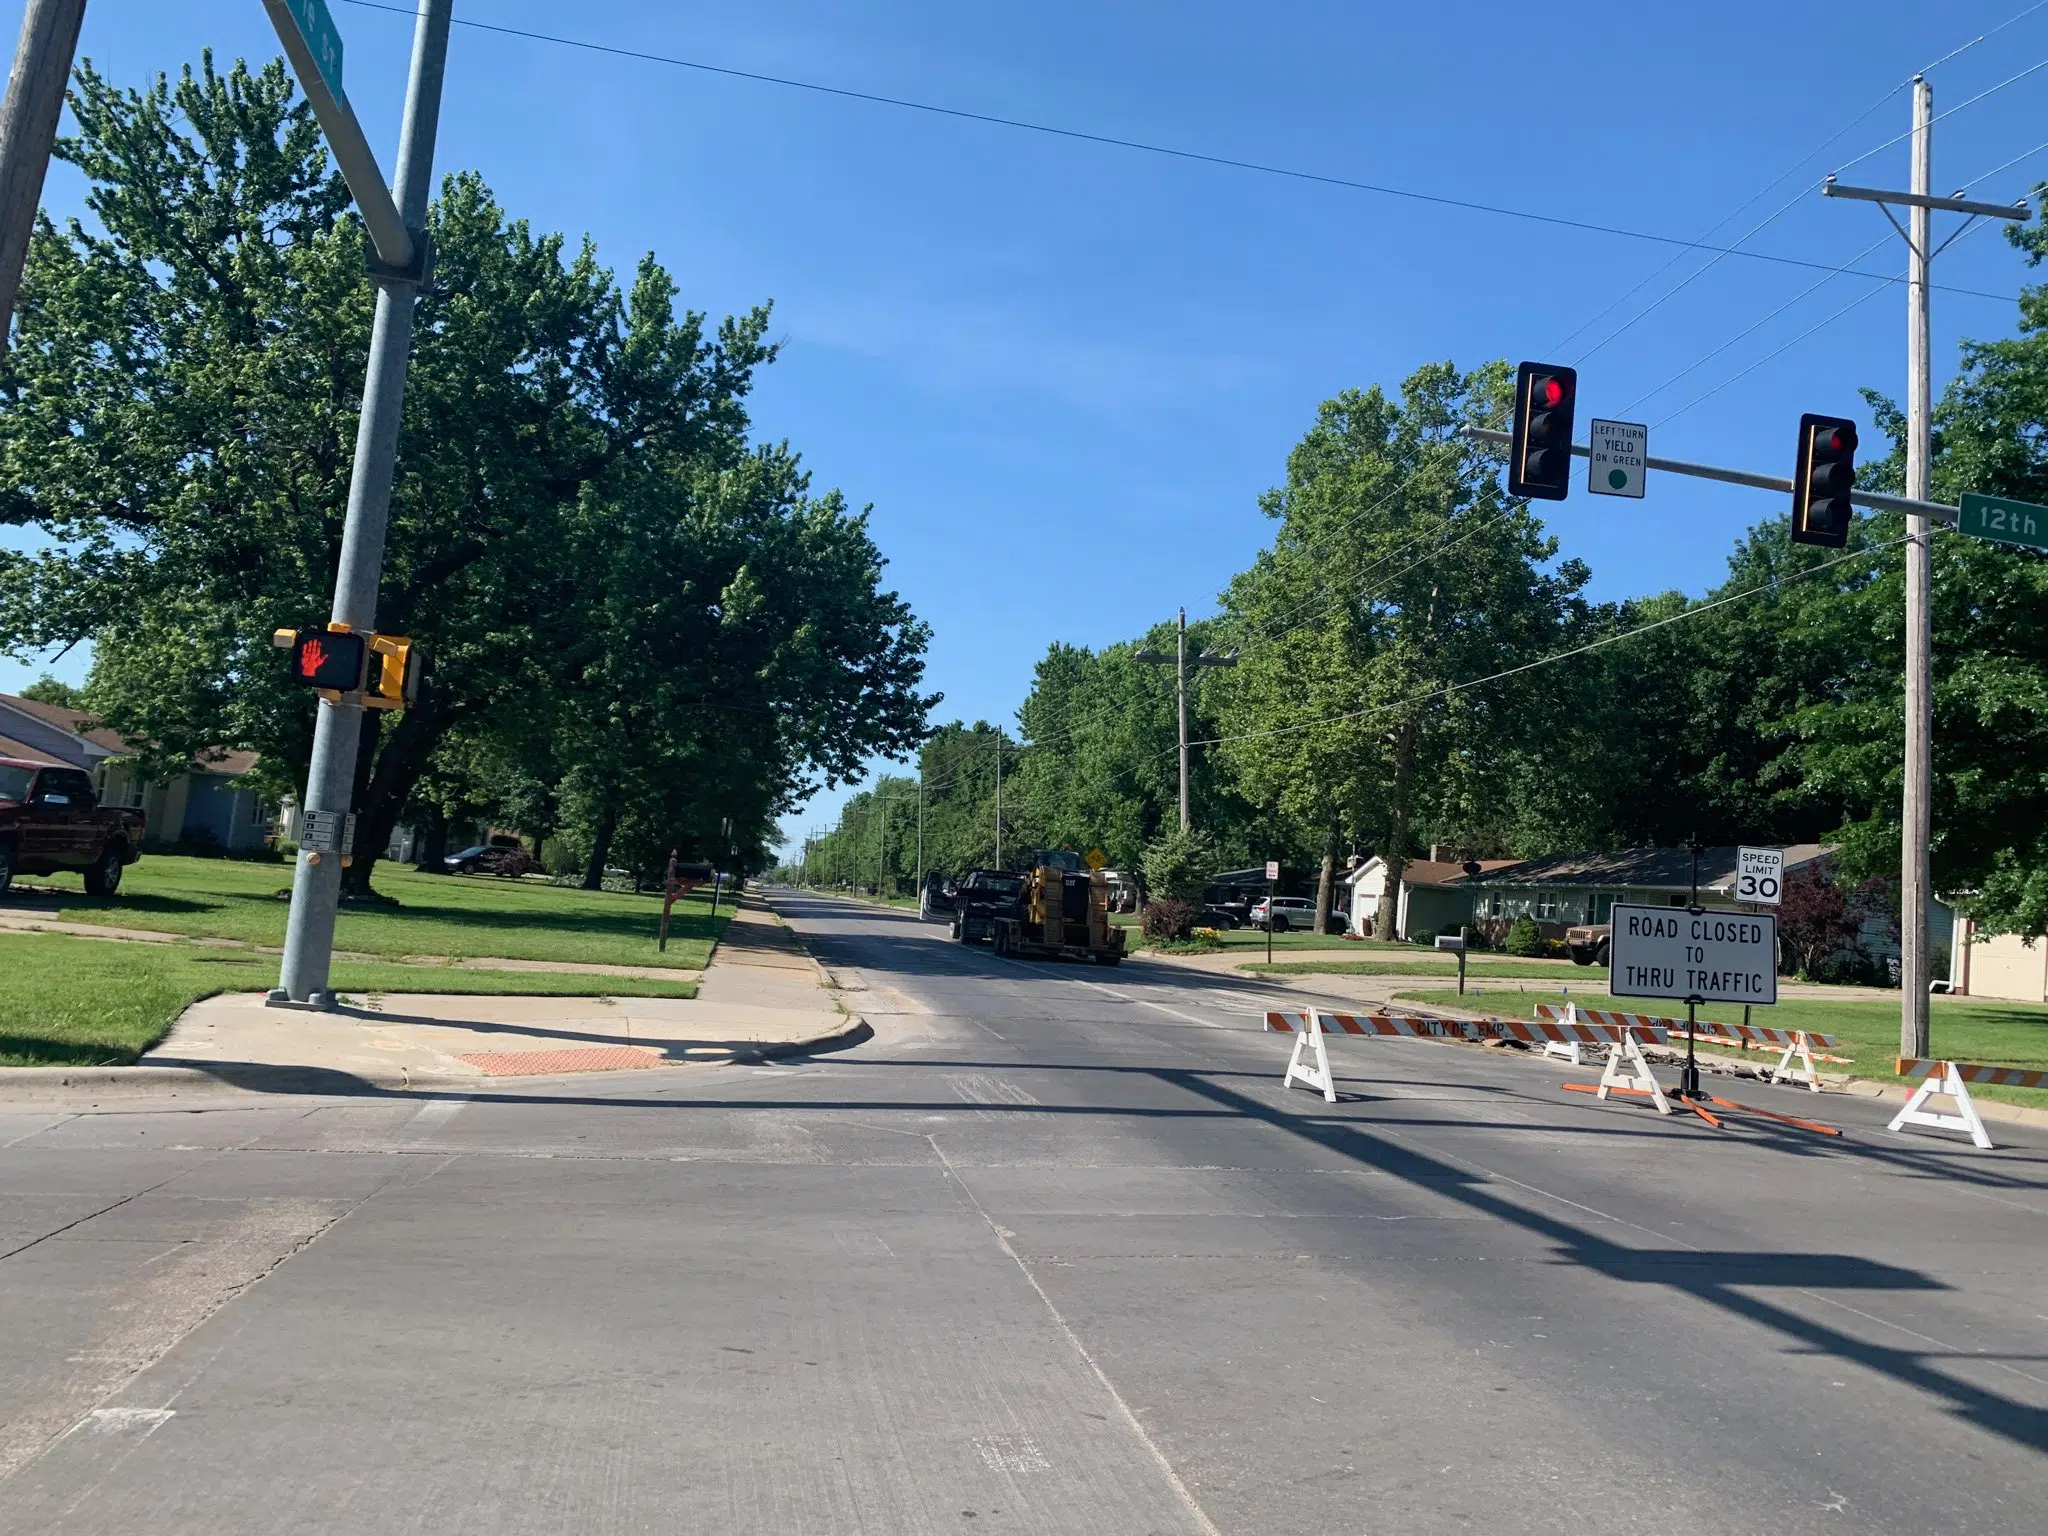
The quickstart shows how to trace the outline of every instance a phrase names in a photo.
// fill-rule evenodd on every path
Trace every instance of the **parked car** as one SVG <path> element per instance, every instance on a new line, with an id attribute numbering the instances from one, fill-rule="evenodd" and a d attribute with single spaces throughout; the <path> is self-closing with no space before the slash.
<path id="1" fill-rule="evenodd" d="M 1608 964 L 1611 948 L 1611 924 L 1577 925 L 1568 927 L 1565 936 L 1565 943 L 1573 963 L 1583 966 L 1598 964 L 1604 966 Z"/>
<path id="2" fill-rule="evenodd" d="M 489 843 L 468 848 L 444 858 L 443 865 L 448 873 L 472 873 L 514 878 L 541 871 L 541 865 L 519 844 L 495 840 Z"/>
<path id="3" fill-rule="evenodd" d="M 64 869 L 81 871 L 88 894 L 105 898 L 118 892 L 125 868 L 139 859 L 146 820 L 143 811 L 100 807 L 89 776 L 78 769 L 0 757 L 0 894 L 5 894 L 16 874 L 47 875 Z"/>
<path id="4" fill-rule="evenodd" d="M 1249 925 L 1257 929 L 1269 928 L 1274 932 L 1285 932 L 1295 928 L 1314 931 L 1315 901 L 1306 898 L 1290 897 L 1261 898 L 1250 908 Z"/>
<path id="5" fill-rule="evenodd" d="M 1234 930 L 1242 926 L 1240 914 L 1227 907 L 1211 905 L 1203 905 L 1195 920 L 1195 926 L 1226 930 Z"/>

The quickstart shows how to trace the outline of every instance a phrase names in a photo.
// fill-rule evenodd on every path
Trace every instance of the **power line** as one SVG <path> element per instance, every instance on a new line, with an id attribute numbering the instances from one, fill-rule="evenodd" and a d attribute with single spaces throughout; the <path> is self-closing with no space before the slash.
<path id="1" fill-rule="evenodd" d="M 1969 107 L 2048 67 L 2048 60 L 2042 60 L 2010 76 L 1996 84 L 1933 116 L 1929 126 Z M 1915 129 L 1900 133 L 1836 168 L 1836 175 L 1911 137 Z M 351 0 L 352 4 L 363 0 Z"/>
<path id="2" fill-rule="evenodd" d="M 1324 185 L 1465 211 L 1518 219 L 1550 226 L 1808 269 L 1824 268 L 1824 264 L 1784 255 L 1742 250 L 1619 226 L 1513 208 L 1251 160 L 815 82 L 502 25 L 455 18 L 456 26 L 552 45 L 959 120 L 1313 184 Z M 412 18 L 412 9 L 376 0 L 344 0 L 357 7 Z M 1940 291 L 2010 303 L 2011 295 L 1936 285 Z M 1891 286 L 1905 280 L 1887 274 L 1860 272 L 1852 274 Z"/>
<path id="3" fill-rule="evenodd" d="M 1259 731 L 1238 733 L 1190 743 L 1190 746 L 1213 746 L 1235 741 L 1270 738 L 1371 717 L 1484 686 L 1584 655 L 1807 577 L 1850 560 L 1865 557 L 1908 542 L 1904 537 L 1856 550 L 1813 565 L 1788 576 L 1774 578 L 1737 593 L 1708 601 L 1618 634 L 1604 637 L 1467 682 L 1441 685 L 1406 698 L 1316 720 Z"/>

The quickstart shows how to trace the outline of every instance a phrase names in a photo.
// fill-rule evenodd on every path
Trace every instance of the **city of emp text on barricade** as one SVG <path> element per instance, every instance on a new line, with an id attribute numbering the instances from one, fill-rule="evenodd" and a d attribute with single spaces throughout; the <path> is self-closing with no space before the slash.
<path id="1" fill-rule="evenodd" d="M 1610 994 L 1701 1002 L 1776 1004 L 1777 952 L 1776 918 L 1768 915 L 1616 904 L 1611 913 Z"/>

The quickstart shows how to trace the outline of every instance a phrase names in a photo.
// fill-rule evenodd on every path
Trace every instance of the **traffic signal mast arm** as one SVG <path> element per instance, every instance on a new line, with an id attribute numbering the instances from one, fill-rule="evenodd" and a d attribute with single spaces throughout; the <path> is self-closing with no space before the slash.
<path id="1" fill-rule="evenodd" d="M 1651 456 L 1644 457 L 1647 469 L 1786 493 L 1794 490 L 1791 478 Z M 1868 508 L 1912 513 L 1950 524 L 1956 523 L 1960 510 L 1953 505 L 1858 489 L 1848 492 L 1851 503 Z M 1511 433 L 1467 426 L 1460 429 L 1461 436 L 1506 447 L 1512 443 Z M 1583 459 L 1591 455 L 1587 445 L 1571 444 L 1569 454 Z"/>

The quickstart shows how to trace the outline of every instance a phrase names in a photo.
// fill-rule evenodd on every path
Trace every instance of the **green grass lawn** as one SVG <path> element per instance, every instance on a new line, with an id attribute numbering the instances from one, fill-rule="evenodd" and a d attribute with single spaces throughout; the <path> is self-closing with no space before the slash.
<path id="1" fill-rule="evenodd" d="M 220 993 L 265 990 L 276 983 L 277 962 L 273 957 L 171 944 L 116 942 L 46 934 L 0 933 L 0 1066 L 128 1064 L 158 1041 L 189 1004 Z M 468 970 L 374 962 L 338 962 L 332 970 L 332 985 L 345 992 L 694 997 L 694 982 L 567 973 Z"/>
<path id="2" fill-rule="evenodd" d="M 653 895 L 595 892 L 482 876 L 423 876 L 401 866 L 379 864 L 374 884 L 396 907 L 344 907 L 337 921 L 335 948 L 394 959 L 415 955 L 702 968 L 731 910 L 727 901 L 711 916 L 709 891 L 696 891 L 676 903 L 666 954 L 655 950 L 661 899 Z M 13 912 L 197 937 L 230 938 L 273 947 L 283 943 L 292 866 L 148 854 L 128 870 L 120 894 L 105 900 L 85 896 L 74 874 L 19 881 L 5 905 Z"/>
<path id="3" fill-rule="evenodd" d="M 1446 960 L 1438 953 L 1406 946 L 1409 950 L 1418 957 L 1412 961 L 1394 958 L 1353 961 L 1251 963 L 1239 967 L 1248 973 L 1274 975 L 1457 976 L 1456 960 Z M 1561 985 L 1585 981 L 1605 981 L 1609 973 L 1605 967 L 1577 967 L 1565 962 L 1496 958 L 1490 955 L 1473 955 L 1468 962 L 1468 981 L 1494 979 L 1557 979 Z"/>
<path id="4" fill-rule="evenodd" d="M 1973 1063 L 2048 1070 L 2048 1006 L 1938 996 L 1931 998 L 1931 1053 Z M 1789 998 L 1772 1007 L 1753 1009 L 1752 1023 L 1783 1029 L 1806 1029 L 1834 1035 L 1844 1043 L 1830 1053 L 1853 1060 L 1856 1076 L 1894 1082 L 1901 1008 L 1896 1001 Z M 1461 1006 L 1527 1018 L 1538 1001 L 1564 1002 L 1560 988 L 1486 986 L 1460 999 L 1455 990 L 1403 991 L 1400 998 L 1435 1006 Z M 1684 1008 L 1644 999 L 1615 999 L 1602 992 L 1572 988 L 1569 1000 L 1582 1006 L 1683 1017 Z M 1971 1086 L 1972 1095 L 2048 1108 L 2048 1090 Z M 1700 1009 L 1701 1019 L 1741 1022 L 1741 1007 L 1709 1006 Z"/>

